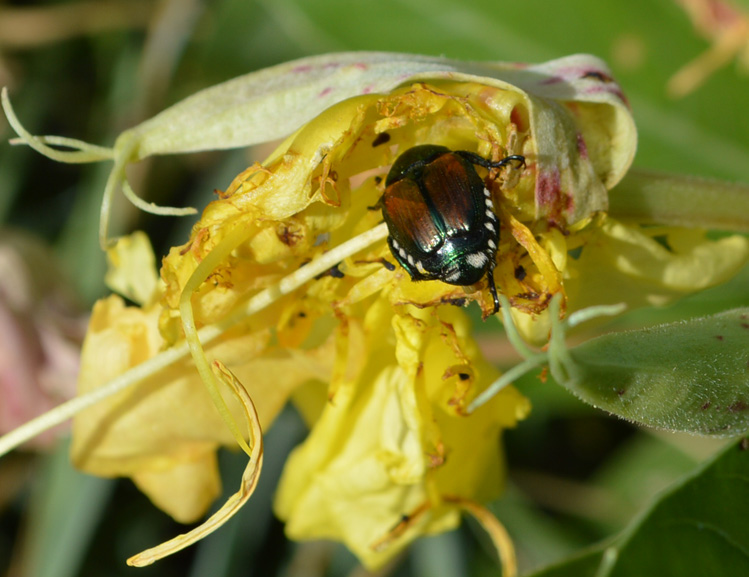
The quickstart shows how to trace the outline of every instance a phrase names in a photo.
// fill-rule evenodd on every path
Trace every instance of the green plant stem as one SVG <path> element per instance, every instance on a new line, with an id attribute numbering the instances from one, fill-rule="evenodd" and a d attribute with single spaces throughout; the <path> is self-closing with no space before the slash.
<path id="1" fill-rule="evenodd" d="M 624 178 L 611 192 L 609 214 L 618 219 L 631 219 L 643 224 L 671 225 L 739 232 L 749 232 L 749 185 L 681 175 L 674 175 L 631 169 Z"/>

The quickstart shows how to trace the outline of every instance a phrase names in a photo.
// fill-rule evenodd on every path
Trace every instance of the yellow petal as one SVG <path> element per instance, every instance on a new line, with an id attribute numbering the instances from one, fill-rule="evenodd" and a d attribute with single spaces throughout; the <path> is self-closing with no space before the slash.
<path id="1" fill-rule="evenodd" d="M 206 496 L 215 493 L 218 481 L 215 459 L 206 457 L 220 445 L 235 446 L 233 438 L 214 407 L 190 360 L 183 360 L 149 376 L 133 386 L 95 405 L 75 417 L 73 425 L 72 458 L 76 466 L 87 472 L 103 476 L 133 476 L 158 505 L 164 505 L 180 519 L 194 520 L 204 513 L 210 503 Z M 246 383 L 253 396 L 263 426 L 269 426 L 295 388 L 306 381 L 317 379 L 325 380 L 330 372 L 332 348 L 323 347 L 307 355 L 264 350 L 269 339 L 267 331 L 230 333 L 207 349 L 212 353 L 234 368 L 234 373 Z M 156 355 L 164 344 L 158 329 L 159 308 L 143 309 L 126 306 L 119 297 L 112 296 L 96 304 L 84 346 L 79 384 L 79 395 L 93 390 L 142 362 Z M 238 422 L 242 422 L 242 409 L 234 399 L 228 397 L 227 402 Z M 192 476 L 190 463 L 201 461 L 207 466 L 200 476 Z M 177 497 L 167 495 L 176 486 L 184 487 L 183 503 L 175 504 Z M 192 478 L 179 480 L 180 476 Z"/>
<path id="2" fill-rule="evenodd" d="M 514 424 L 527 413 L 528 404 L 511 386 L 474 415 L 466 416 L 461 407 L 495 378 L 497 372 L 482 360 L 469 335 L 469 326 L 460 310 L 447 306 L 436 310 L 408 308 L 411 314 L 397 316 L 390 322 L 385 314 L 376 319 L 378 307 L 369 308 L 366 337 L 369 353 L 358 373 L 335 386 L 335 392 L 304 444 L 289 457 L 274 505 L 278 515 L 287 522 L 287 533 L 294 539 L 331 538 L 345 542 L 366 566 L 379 567 L 417 536 L 445 530 L 459 523 L 459 508 L 440 505 L 442 493 L 485 499 L 501 490 L 502 468 L 499 443 L 501 430 Z M 405 516 L 412 520 L 402 533 L 390 538 Z M 362 330 L 357 323 L 349 323 L 349 335 Z"/>
<path id="3" fill-rule="evenodd" d="M 580 250 L 578 257 L 570 259 L 565 274 L 565 288 L 572 308 L 577 309 L 592 305 L 624 302 L 631 306 L 662 305 L 681 295 L 703 289 L 725 281 L 735 275 L 749 259 L 749 240 L 739 234 L 710 241 L 702 230 L 628 226 L 608 217 L 600 226 L 588 228 L 577 237 Z"/>
<path id="4" fill-rule="evenodd" d="M 108 270 L 105 279 L 106 284 L 110 289 L 140 305 L 146 304 L 154 297 L 158 284 L 155 259 L 150 242 L 146 234 L 141 231 L 137 231 L 130 235 L 119 238 L 114 246 L 107 250 Z"/>
<path id="5" fill-rule="evenodd" d="M 162 471 L 155 469 L 144 469 L 134 473 L 132 479 L 136 486 L 160 509 L 180 523 L 194 523 L 221 493 L 221 483 L 218 477 L 216 452 L 213 447 L 207 447 L 203 453 L 191 451 L 182 458 L 178 455 L 172 455 L 166 464 L 166 468 Z"/>

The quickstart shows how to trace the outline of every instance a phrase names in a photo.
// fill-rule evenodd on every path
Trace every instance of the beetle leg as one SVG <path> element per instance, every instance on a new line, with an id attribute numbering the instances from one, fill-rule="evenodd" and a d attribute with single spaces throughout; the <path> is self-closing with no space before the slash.
<path id="1" fill-rule="evenodd" d="M 487 278 L 491 295 L 492 295 L 494 304 L 494 310 L 492 314 L 495 315 L 499 312 L 500 306 L 496 287 L 493 274 L 494 270 L 494 266 L 490 266 L 487 272 Z"/>
<path id="2" fill-rule="evenodd" d="M 384 205 L 383 198 L 384 195 L 381 195 L 375 204 L 371 206 L 367 206 L 367 210 L 374 211 L 375 211 L 383 209 Z"/>
<path id="3" fill-rule="evenodd" d="M 526 160 L 524 156 L 520 155 L 512 155 L 504 158 L 497 162 L 492 162 L 490 166 L 494 168 L 500 168 L 513 161 L 518 162 L 516 169 L 522 168 L 526 168 Z"/>

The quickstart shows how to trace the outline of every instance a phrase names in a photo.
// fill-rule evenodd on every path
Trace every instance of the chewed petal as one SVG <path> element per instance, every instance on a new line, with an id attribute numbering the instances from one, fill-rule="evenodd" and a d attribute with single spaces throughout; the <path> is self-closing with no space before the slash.
<path id="1" fill-rule="evenodd" d="M 499 490 L 503 473 L 499 447 L 501 430 L 512 426 L 527 413 L 528 403 L 512 386 L 492 401 L 490 406 L 469 417 L 461 411 L 467 396 L 473 396 L 495 378 L 497 372 L 481 358 L 476 346 L 468 334 L 468 324 L 462 312 L 453 307 L 431 310 L 409 307 L 410 314 L 371 319 L 364 334 L 354 323 L 348 327 L 349 337 L 355 341 L 365 335 L 369 354 L 363 366 L 336 389 L 334 401 L 326 405 L 308 439 L 290 456 L 279 487 L 275 505 L 276 513 L 287 522 L 287 533 L 295 539 L 332 538 L 343 541 L 369 568 L 379 567 L 419 535 L 445 530 L 459 523 L 458 508 L 441 503 L 443 494 L 485 498 Z"/>

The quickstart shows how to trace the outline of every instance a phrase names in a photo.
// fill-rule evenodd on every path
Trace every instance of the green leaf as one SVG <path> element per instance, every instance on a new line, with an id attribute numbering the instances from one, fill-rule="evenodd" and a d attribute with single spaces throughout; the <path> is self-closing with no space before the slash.
<path id="1" fill-rule="evenodd" d="M 637 577 L 654 575 L 698 575 L 702 577 L 749 574 L 749 532 L 746 521 L 749 511 L 749 500 L 744 498 L 749 488 L 749 457 L 743 442 L 731 446 L 715 459 L 699 469 L 695 474 L 676 484 L 636 521 L 615 539 L 586 552 L 581 556 L 533 574 L 533 577 Z"/>
<path id="2" fill-rule="evenodd" d="M 588 551 L 579 556 L 576 556 L 561 563 L 532 574 L 526 577 L 601 577 L 607 573 L 598 574 L 599 569 L 604 563 L 604 548 L 599 548 L 594 550 Z"/>
<path id="3" fill-rule="evenodd" d="M 608 334 L 588 341 L 568 351 L 572 362 L 564 365 L 567 375 L 552 363 L 552 373 L 557 381 L 584 401 L 631 421 L 662 429 L 717 436 L 737 436 L 749 430 L 749 309 L 742 308 L 707 317 L 638 330 Z"/>

